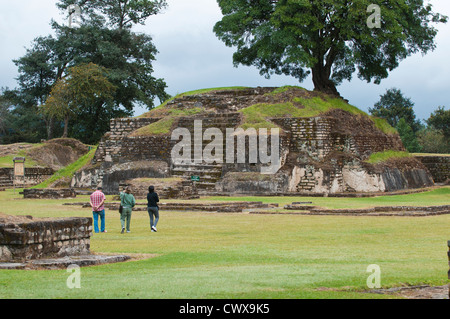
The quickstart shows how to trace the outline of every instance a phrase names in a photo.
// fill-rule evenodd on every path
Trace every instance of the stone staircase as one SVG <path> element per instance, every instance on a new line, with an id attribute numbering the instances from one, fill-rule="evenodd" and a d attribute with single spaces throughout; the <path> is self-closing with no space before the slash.
<path id="1" fill-rule="evenodd" d="M 10 188 L 14 186 L 13 181 L 9 176 L 0 176 L 0 188 Z"/>
<path id="2" fill-rule="evenodd" d="M 185 163 L 183 164 L 174 164 L 172 171 L 173 176 L 183 177 L 186 181 L 191 181 L 199 192 L 207 191 L 211 191 L 215 190 L 215 185 L 217 181 L 221 178 L 222 172 L 222 164 L 205 164 Z"/>
<path id="3" fill-rule="evenodd" d="M 195 120 L 200 121 L 201 119 L 202 137 L 206 129 L 211 128 L 216 128 L 220 129 L 223 135 L 223 155 L 224 157 L 221 163 L 214 162 L 212 163 L 207 163 L 203 161 L 202 163 L 197 163 L 193 161 L 185 163 L 174 163 L 171 171 L 173 176 L 177 176 L 182 177 L 188 181 L 192 181 L 199 192 L 214 191 L 216 182 L 222 177 L 222 169 L 226 154 L 226 148 L 225 144 L 226 140 L 226 129 L 231 128 L 233 129 L 238 126 L 241 121 L 242 113 L 212 113 L 200 118 L 196 118 L 188 117 L 180 119 L 178 123 L 178 127 L 187 128 L 192 134 L 191 156 L 194 157 L 195 151 L 195 147 L 201 146 L 201 151 L 212 141 L 199 141 L 195 140 L 194 132 L 195 128 L 194 126 Z"/>

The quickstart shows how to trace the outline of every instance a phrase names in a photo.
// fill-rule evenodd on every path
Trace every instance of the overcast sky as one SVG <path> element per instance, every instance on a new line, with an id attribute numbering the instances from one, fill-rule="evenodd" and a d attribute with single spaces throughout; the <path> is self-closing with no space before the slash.
<path id="1" fill-rule="evenodd" d="M 301 83 L 292 78 L 284 76 L 274 76 L 269 80 L 260 75 L 256 68 L 240 66 L 235 68 L 232 62 L 233 48 L 226 47 L 212 32 L 213 26 L 222 16 L 216 0 L 167 0 L 168 8 L 158 15 L 149 18 L 144 26 L 135 26 L 135 31 L 144 32 L 151 35 L 159 52 L 154 63 L 155 77 L 163 78 L 168 86 L 167 92 L 172 95 L 196 89 L 229 86 L 268 86 L 299 85 L 307 89 L 314 89 L 310 77 Z M 436 39 L 437 49 L 424 56 L 417 54 L 406 59 L 380 85 L 370 84 L 359 80 L 355 74 L 353 82 L 344 82 L 337 90 L 354 105 L 367 112 L 387 89 L 394 87 L 399 89 L 415 103 L 415 111 L 418 118 L 425 119 L 440 105 L 450 108 L 450 23 L 437 25 L 439 32 Z M 30 48 L 32 40 L 39 36 L 44 36 L 52 33 L 50 22 L 52 18 L 61 23 L 65 22 L 62 14 L 56 7 L 56 0 L 0 0 L 0 87 L 16 88 L 17 67 L 11 61 L 25 55 L 25 48 Z M 435 11 L 450 17 L 450 0 L 431 0 Z M 139 115 L 146 110 L 136 108 L 135 115 Z"/>

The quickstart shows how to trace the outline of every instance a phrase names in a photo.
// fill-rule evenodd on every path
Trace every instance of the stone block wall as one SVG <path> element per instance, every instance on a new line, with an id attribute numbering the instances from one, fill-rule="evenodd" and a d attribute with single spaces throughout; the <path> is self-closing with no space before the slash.
<path id="1" fill-rule="evenodd" d="M 443 183 L 450 179 L 450 156 L 446 156 L 442 155 L 443 156 L 436 155 L 432 156 L 422 155 L 417 155 L 416 158 L 424 164 L 424 165 L 429 171 L 433 178 L 435 183 Z"/>
<path id="2" fill-rule="evenodd" d="M 280 126 L 290 134 L 290 139 L 292 150 L 298 152 L 305 151 L 313 158 L 320 159 L 324 158 L 333 148 L 331 129 L 333 125 L 333 119 L 324 117 L 314 117 L 310 118 L 293 118 L 273 119 L 273 121 Z"/>
<path id="3" fill-rule="evenodd" d="M 112 119 L 110 125 L 110 131 L 102 138 L 94 158 L 93 163 L 100 162 L 112 162 L 117 163 L 131 161 L 154 160 L 162 160 L 169 163 L 172 148 L 178 141 L 171 141 L 171 135 L 139 136 L 129 136 L 130 133 L 142 127 L 146 126 L 159 120 L 159 118 L 125 118 L 123 119 Z M 234 128 L 239 124 L 241 113 L 233 113 L 229 114 L 209 114 L 200 118 L 186 117 L 180 118 L 176 127 L 186 128 L 191 132 L 193 138 L 194 130 L 194 120 L 201 120 L 203 125 L 203 132 L 208 128 L 218 128 L 222 130 L 225 137 L 225 128 Z M 204 142 L 205 146 L 209 142 Z M 191 146 L 194 147 L 194 142 Z"/>
<path id="4" fill-rule="evenodd" d="M 34 189 L 30 188 L 28 189 L 24 189 L 23 192 L 24 198 L 29 199 L 51 199 L 70 198 L 74 198 L 76 197 L 76 193 L 74 189 Z"/>
<path id="5" fill-rule="evenodd" d="M 28 186 L 37 185 L 44 181 L 52 176 L 55 172 L 53 169 L 49 168 L 29 168 L 25 167 L 25 171 L 24 184 Z"/>
<path id="6" fill-rule="evenodd" d="M 312 159 L 321 160 L 333 151 L 343 151 L 352 153 L 364 159 L 368 158 L 372 152 L 381 152 L 385 150 L 404 150 L 399 137 L 386 135 L 373 129 L 368 135 L 363 132 L 353 132 L 342 130 L 340 121 L 336 118 L 325 116 L 305 118 L 293 118 L 273 119 L 272 121 L 279 125 L 291 135 L 291 142 L 292 150 L 298 152 L 306 152 Z M 372 125 L 371 122 L 365 125 Z"/>
<path id="7" fill-rule="evenodd" d="M 32 259 L 51 258 L 82 255 L 90 253 L 90 238 L 92 231 L 92 218 L 75 218 L 49 219 L 17 223 L 6 223 L 0 224 L 0 262 L 21 262 Z"/>
<path id="8" fill-rule="evenodd" d="M 118 194 L 120 190 L 120 185 L 124 185 L 126 181 L 138 178 L 164 178 L 169 177 L 170 173 L 169 165 L 163 161 L 135 161 L 126 163 L 114 165 L 103 172 L 102 181 L 103 190 L 105 194 Z"/>
<path id="9" fill-rule="evenodd" d="M 55 171 L 51 168 L 31 167 L 25 167 L 24 173 L 26 174 L 22 177 L 17 177 L 15 183 L 25 186 L 31 186 L 39 184 L 49 178 L 53 175 Z M 14 178 L 14 168 L 0 168 L 0 186 L 12 187 Z"/>
<path id="10" fill-rule="evenodd" d="M 121 154 L 120 150 L 121 150 L 123 139 L 132 132 L 140 128 L 151 124 L 159 120 L 159 118 L 118 118 L 110 120 L 110 130 L 101 140 L 93 160 L 93 163 L 100 162 L 118 162 L 120 158 Z"/>
<path id="11" fill-rule="evenodd" d="M 352 137 L 352 144 L 355 144 L 354 148 L 361 157 L 364 160 L 370 157 L 371 153 L 382 152 L 388 150 L 392 150 L 405 151 L 399 136 L 395 135 L 391 136 L 391 135 L 374 134 L 373 136 L 367 135 L 356 135 Z"/>
<path id="12" fill-rule="evenodd" d="M 131 161 L 158 160 L 164 161 L 170 164 L 171 152 L 174 143 L 171 139 L 171 136 L 163 135 L 161 136 L 138 136 L 126 137 L 122 140 L 122 144 L 119 153 L 121 162 Z"/>

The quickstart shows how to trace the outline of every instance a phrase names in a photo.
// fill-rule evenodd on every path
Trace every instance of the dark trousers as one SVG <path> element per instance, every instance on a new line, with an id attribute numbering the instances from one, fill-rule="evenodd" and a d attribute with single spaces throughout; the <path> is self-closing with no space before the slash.
<path id="1" fill-rule="evenodd" d="M 150 227 L 156 227 L 157 224 L 159 220 L 159 208 L 157 207 L 147 207 L 147 209 L 150 219 Z"/>

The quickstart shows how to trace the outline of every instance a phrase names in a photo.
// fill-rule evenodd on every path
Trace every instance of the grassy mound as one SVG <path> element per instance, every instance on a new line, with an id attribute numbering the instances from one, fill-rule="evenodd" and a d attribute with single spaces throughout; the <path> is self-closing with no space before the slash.
<path id="1" fill-rule="evenodd" d="M 285 117 L 314 117 L 323 115 L 334 110 L 343 110 L 354 116 L 370 119 L 375 128 L 386 134 L 396 134 L 396 130 L 389 125 L 384 119 L 377 118 L 370 116 L 356 107 L 351 105 L 342 99 L 329 96 L 321 93 L 309 91 L 301 87 L 289 86 L 284 86 L 260 95 L 256 95 L 250 100 L 251 104 L 237 98 L 234 106 L 243 114 L 243 121 L 240 126 L 244 129 L 251 128 L 274 128 L 278 126 L 269 119 Z M 176 104 L 176 100 L 196 95 L 220 93 L 216 99 L 220 99 L 225 91 L 229 91 L 230 95 L 239 95 L 239 91 L 250 90 L 252 88 L 240 87 L 225 87 L 197 90 L 180 94 L 176 96 L 150 111 L 139 117 L 156 118 L 160 120 L 134 132 L 131 136 L 144 136 L 169 134 L 180 117 L 193 116 L 214 112 L 224 112 L 223 108 L 219 110 L 194 102 Z M 229 112 L 237 112 L 234 108 Z"/>
<path id="2" fill-rule="evenodd" d="M 89 152 L 79 158 L 79 159 L 65 167 L 62 168 L 56 172 L 53 176 L 41 183 L 31 188 L 39 188 L 37 189 L 43 188 L 54 187 L 54 185 L 59 183 L 60 186 L 69 186 L 70 180 L 75 173 L 87 165 L 91 162 L 95 154 L 97 147 L 93 147 Z"/>
<path id="3" fill-rule="evenodd" d="M 74 162 L 89 151 L 89 146 L 82 143 L 76 139 L 68 138 L 58 138 L 35 144 L 27 143 L 19 143 L 0 146 L 0 167 L 13 167 L 13 157 L 26 157 L 26 167 L 48 167 L 57 170 L 62 168 Z"/>
<path id="4" fill-rule="evenodd" d="M 26 163 L 27 167 L 36 167 L 40 165 L 37 162 L 28 156 L 28 152 L 32 149 L 42 147 L 43 143 L 36 144 L 26 143 L 14 143 L 16 144 L 0 145 L 0 168 L 13 168 L 13 161 L 14 157 L 26 157 Z"/>

